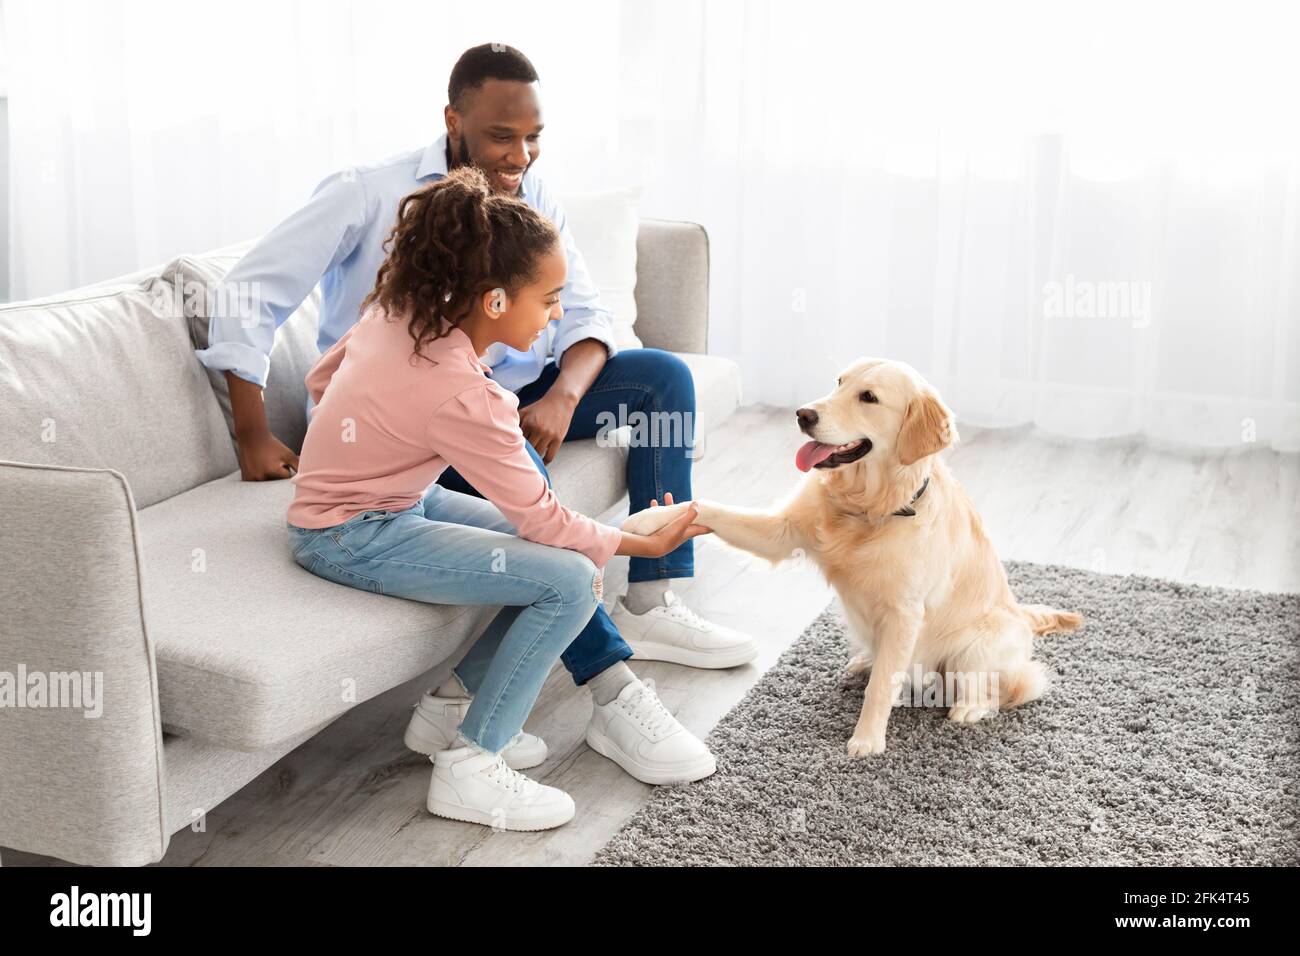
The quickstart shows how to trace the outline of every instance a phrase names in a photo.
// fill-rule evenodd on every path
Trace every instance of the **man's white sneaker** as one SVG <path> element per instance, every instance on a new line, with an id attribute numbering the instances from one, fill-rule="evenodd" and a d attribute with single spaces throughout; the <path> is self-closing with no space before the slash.
<path id="1" fill-rule="evenodd" d="M 421 700 L 415 706 L 404 737 L 406 746 L 415 752 L 431 755 L 454 746 L 457 731 L 473 698 L 467 697 L 440 697 L 431 691 L 423 694 Z M 548 748 L 542 738 L 522 732 L 513 737 L 501 753 L 507 765 L 515 771 L 539 766 L 548 756 Z"/>
<path id="2" fill-rule="evenodd" d="M 617 763 L 634 778 L 649 784 L 665 784 L 689 782 L 705 778 L 716 771 L 716 762 L 707 747 L 682 726 L 657 698 L 652 680 L 643 681 L 634 679 L 623 688 L 618 697 L 603 705 L 595 705 L 586 733 L 586 741 L 592 749 Z"/>
<path id="3" fill-rule="evenodd" d="M 704 669 L 715 669 L 735 667 L 753 660 L 759 652 L 758 644 L 752 637 L 707 621 L 692 611 L 669 590 L 664 593 L 664 605 L 651 608 L 642 614 L 635 614 L 627 608 L 622 597 L 618 599 L 612 618 L 615 625 L 634 652 L 634 659 L 664 661 Z"/>
<path id="4" fill-rule="evenodd" d="M 483 824 L 500 830 L 533 831 L 555 828 L 571 820 L 575 813 L 574 801 L 565 791 L 538 783 L 508 767 L 501 754 L 492 754 L 469 747 L 439 751 L 435 756 L 427 804 L 430 813 L 451 819 Z"/>

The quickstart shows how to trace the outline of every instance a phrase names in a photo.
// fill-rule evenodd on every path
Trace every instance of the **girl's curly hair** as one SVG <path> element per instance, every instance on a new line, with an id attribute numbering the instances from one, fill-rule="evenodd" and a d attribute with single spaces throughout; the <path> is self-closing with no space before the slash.
<path id="1" fill-rule="evenodd" d="M 445 177 L 406 196 L 399 204 L 397 222 L 384 243 L 386 258 L 378 272 L 376 286 L 362 303 L 361 312 L 375 304 L 391 317 L 406 316 L 417 357 L 424 345 L 445 335 L 470 315 L 475 299 L 494 288 L 503 287 L 510 295 L 536 278 L 538 260 L 560 239 L 556 226 L 516 197 L 493 193 L 484 174 L 473 166 L 461 166 Z"/>

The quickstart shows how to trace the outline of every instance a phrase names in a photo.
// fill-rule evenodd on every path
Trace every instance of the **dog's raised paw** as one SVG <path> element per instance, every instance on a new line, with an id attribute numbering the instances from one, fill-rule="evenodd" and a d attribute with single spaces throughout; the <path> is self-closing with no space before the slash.
<path id="1" fill-rule="evenodd" d="M 680 516 L 689 507 L 689 502 L 680 502 L 672 505 L 647 508 L 632 514 L 622 523 L 621 530 L 631 533 L 642 535 L 649 535 L 656 532 Z"/>
<path id="2" fill-rule="evenodd" d="M 885 752 L 885 742 L 883 737 L 854 736 L 847 743 L 847 753 L 852 757 L 860 757 Z"/>

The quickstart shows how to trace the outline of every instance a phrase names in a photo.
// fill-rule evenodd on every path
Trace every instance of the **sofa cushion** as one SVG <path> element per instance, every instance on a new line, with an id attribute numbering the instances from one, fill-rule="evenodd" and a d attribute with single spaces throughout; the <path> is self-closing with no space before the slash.
<path id="1" fill-rule="evenodd" d="M 184 319 L 172 311 L 158 281 L 142 276 L 138 281 L 109 283 L 42 299 L 0 306 L 0 458 L 30 463 L 113 469 L 125 475 L 138 507 L 145 507 L 231 471 L 237 463 L 217 404 L 193 352 Z"/>
<path id="2" fill-rule="evenodd" d="M 294 489 L 288 481 L 244 483 L 236 472 L 140 512 L 146 616 L 158 658 L 159 696 L 164 729 L 244 751 L 266 748 L 340 715 L 350 707 L 430 669 L 446 659 L 492 618 L 492 609 L 422 604 L 343 587 L 312 575 L 292 561 L 283 518 Z M 568 444 L 552 471 L 558 494 L 572 507 L 594 516 L 610 509 L 626 495 L 620 451 L 585 441 Z"/>
<path id="3" fill-rule="evenodd" d="M 742 398 L 741 372 L 739 366 L 733 361 L 722 357 L 691 353 L 678 353 L 678 357 L 685 362 L 692 374 L 696 391 L 696 435 L 707 438 L 707 434 L 728 418 L 740 405 Z M 696 454 L 702 453 L 704 449 L 698 449 Z"/>
<path id="4" fill-rule="evenodd" d="M 318 286 L 277 331 L 271 355 L 268 379 L 263 395 L 268 423 L 273 434 L 296 452 L 300 451 L 307 425 L 305 408 L 307 400 L 305 376 L 321 355 L 316 345 L 321 294 Z M 178 301 L 183 303 L 193 349 L 206 349 L 209 345 L 209 314 L 214 292 L 228 271 L 254 243 L 250 240 L 201 255 L 177 257 L 160 271 Z M 209 380 L 233 442 L 234 432 L 228 387 L 224 374 L 208 369 L 195 360 Z"/>
<path id="5" fill-rule="evenodd" d="M 292 561 L 283 517 L 294 488 L 288 481 L 244 483 L 235 472 L 140 512 L 146 619 L 156 647 L 162 727 L 245 752 L 266 748 L 337 716 L 349 708 L 423 672 L 453 653 L 485 612 L 481 608 L 427 605 L 340 586 L 312 575 Z"/>

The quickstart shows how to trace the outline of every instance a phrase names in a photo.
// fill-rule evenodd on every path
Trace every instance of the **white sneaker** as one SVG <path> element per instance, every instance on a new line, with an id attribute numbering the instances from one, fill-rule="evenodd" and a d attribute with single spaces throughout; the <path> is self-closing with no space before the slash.
<path id="1" fill-rule="evenodd" d="M 421 699 L 415 707 L 404 736 L 406 746 L 415 752 L 431 755 L 454 746 L 457 731 L 472 700 L 468 697 L 439 697 L 432 690 L 423 694 Z M 515 771 L 539 766 L 548 756 L 547 746 L 541 738 L 531 734 L 521 732 L 514 737 L 501 752 L 507 765 Z"/>
<path id="2" fill-rule="evenodd" d="M 664 593 L 664 606 L 654 607 L 642 614 L 634 614 L 625 606 L 623 596 L 618 599 L 612 618 L 619 632 L 634 651 L 634 659 L 663 661 L 704 669 L 731 668 L 751 661 L 758 655 L 759 647 L 752 637 L 707 621 L 692 611 L 669 590 Z"/>
<path id="3" fill-rule="evenodd" d="M 595 706 L 586 733 L 586 741 L 592 749 L 617 763 L 634 778 L 649 784 L 665 784 L 689 782 L 707 777 L 716 771 L 716 762 L 707 747 L 682 726 L 657 698 L 652 680 L 643 681 L 634 679 L 625 686 L 617 697 L 606 704 Z"/>
<path id="4" fill-rule="evenodd" d="M 492 754 L 469 747 L 439 751 L 435 756 L 427 804 L 428 810 L 435 815 L 457 820 L 483 824 L 500 830 L 533 831 L 554 828 L 571 820 L 575 813 L 574 801 L 565 791 L 538 783 L 508 767 L 501 754 Z"/>

